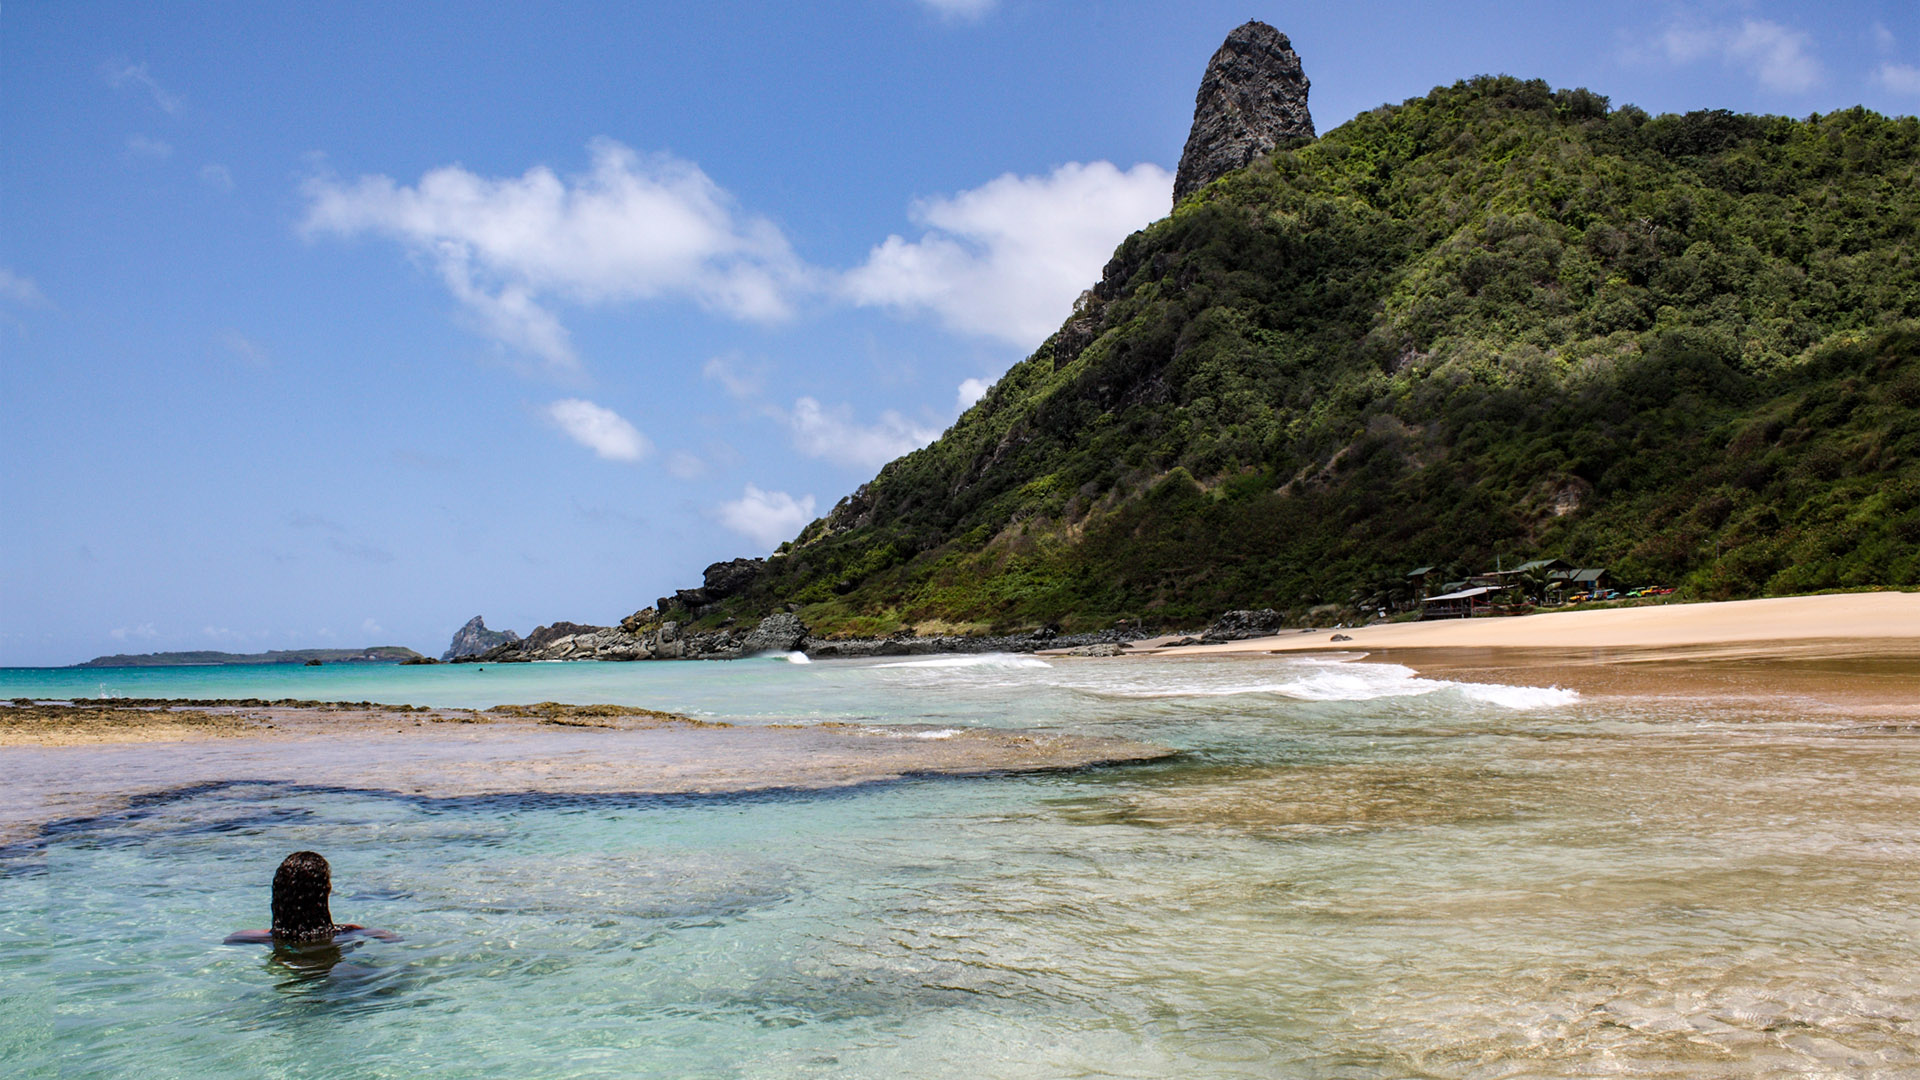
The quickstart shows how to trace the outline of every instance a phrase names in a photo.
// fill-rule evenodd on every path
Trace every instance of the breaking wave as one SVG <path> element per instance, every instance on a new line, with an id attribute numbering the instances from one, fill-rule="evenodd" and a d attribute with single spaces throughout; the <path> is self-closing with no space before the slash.
<path id="1" fill-rule="evenodd" d="M 1558 707 L 1578 701 L 1578 692 L 1566 688 L 1467 683 L 1421 677 L 1415 670 L 1398 664 L 1303 660 L 1284 678 L 1255 682 L 1241 680 L 1212 682 L 1197 677 L 1193 682 L 1160 679 L 1152 683 L 1103 687 L 1101 691 L 1123 698 L 1229 697 L 1243 695 L 1270 695 L 1315 702 L 1361 701 L 1414 697 L 1450 691 L 1468 700 L 1518 710 Z"/>
<path id="2" fill-rule="evenodd" d="M 1051 668 L 1052 665 L 1035 657 L 1006 653 L 988 653 L 978 655 L 944 656 L 927 659 L 889 662 L 875 665 L 880 668 L 999 668 L 1006 669 L 1029 668 Z"/>

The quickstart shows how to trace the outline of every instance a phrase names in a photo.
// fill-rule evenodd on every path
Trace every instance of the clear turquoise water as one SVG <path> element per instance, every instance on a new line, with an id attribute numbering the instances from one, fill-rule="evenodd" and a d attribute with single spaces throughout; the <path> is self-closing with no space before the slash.
<path id="1" fill-rule="evenodd" d="M 753 722 L 823 719 L 1044 727 L 1143 736 L 1187 751 L 1169 764 L 1040 776 L 912 782 L 849 791 L 671 799 L 533 796 L 451 800 L 246 784 L 177 793 L 136 813 L 74 824 L 0 860 L 0 1061 L 13 1076 L 1267 1077 L 1920 1075 L 1920 757 L 1911 731 L 1842 718 L 1585 701 L 1545 691 L 1436 685 L 1398 669 L 1281 660 L 1053 663 L 1011 659 L 947 667 L 778 663 L 0 673 L 0 696 L 296 697 L 464 705 L 533 700 L 619 701 Z M 268 875 L 285 852 L 310 846 L 334 861 L 336 917 L 397 930 L 404 941 L 358 945 L 330 969 L 301 971 L 219 938 L 265 921 Z"/>

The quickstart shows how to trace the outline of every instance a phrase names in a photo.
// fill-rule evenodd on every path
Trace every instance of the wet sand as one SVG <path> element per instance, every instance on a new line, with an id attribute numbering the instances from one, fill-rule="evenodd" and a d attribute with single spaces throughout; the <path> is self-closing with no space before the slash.
<path id="1" fill-rule="evenodd" d="M 1364 662 L 1401 663 L 1427 676 L 1465 682 L 1550 686 L 1572 689 L 1589 699 L 1628 698 L 1683 703 L 1770 714 L 1920 721 L 1920 647 L 1910 649 L 1883 642 L 1863 642 L 1817 646 L 1783 642 L 1770 648 L 1754 645 L 1732 650 L 1711 646 L 1682 649 L 1599 649 L 1579 651 L 1523 649 L 1388 649 L 1365 654 Z"/>
<path id="2" fill-rule="evenodd" d="M 51 823 L 117 812 L 159 793 L 213 784 L 264 783 L 393 792 L 435 799 L 527 793 L 556 794 L 684 795 L 827 789 L 925 776 L 960 776 L 1055 770 L 1155 760 L 1173 755 L 1167 748 L 1126 739 L 975 728 L 825 724 L 797 726 L 733 726 L 641 709 L 546 704 L 477 710 L 345 706 L 0 707 L 0 847 L 30 841 Z"/>

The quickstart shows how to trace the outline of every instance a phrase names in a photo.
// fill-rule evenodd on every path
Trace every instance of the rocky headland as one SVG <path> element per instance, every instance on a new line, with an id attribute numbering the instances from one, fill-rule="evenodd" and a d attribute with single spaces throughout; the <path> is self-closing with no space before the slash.
<path id="1" fill-rule="evenodd" d="M 567 660 L 639 661 L 644 660 L 731 660 L 766 654 L 802 653 L 817 658 L 850 658 L 964 653 L 1025 652 L 1120 645 L 1146 636 L 1135 628 L 1117 628 L 1096 633 L 1060 634 L 1049 627 L 1016 635 L 922 635 L 906 632 L 875 638 L 816 638 L 798 615 L 790 611 L 776 612 L 749 626 L 728 621 L 717 627 L 703 627 L 697 621 L 715 605 L 756 582 L 765 566 L 763 559 L 738 559 L 708 566 L 701 588 L 681 590 L 623 619 L 618 626 L 600 626 L 561 621 L 537 628 L 525 638 L 503 642 L 485 651 L 452 657 L 452 663 L 503 663 Z"/>
<path id="2" fill-rule="evenodd" d="M 519 635 L 513 630 L 491 630 L 486 627 L 482 616 L 476 615 L 460 628 L 454 635 L 448 648 L 441 656 L 442 661 L 452 661 L 465 657 L 480 655 L 499 646 L 520 641 Z"/>

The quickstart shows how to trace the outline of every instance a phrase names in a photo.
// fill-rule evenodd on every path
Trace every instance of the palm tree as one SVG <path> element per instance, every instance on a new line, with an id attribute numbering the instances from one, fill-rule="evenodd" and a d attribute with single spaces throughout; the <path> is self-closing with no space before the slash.
<path id="1" fill-rule="evenodd" d="M 1546 603 L 1550 590 L 1558 584 L 1547 567 L 1542 566 L 1529 569 L 1518 577 L 1521 588 L 1527 597 L 1542 605 Z"/>

